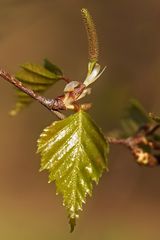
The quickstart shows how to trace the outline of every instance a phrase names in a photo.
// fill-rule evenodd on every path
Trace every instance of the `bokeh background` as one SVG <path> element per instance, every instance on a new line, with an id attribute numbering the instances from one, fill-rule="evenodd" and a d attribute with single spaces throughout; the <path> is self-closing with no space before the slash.
<path id="1" fill-rule="evenodd" d="M 111 0 L 92 1 L 78 0 L 0 0 L 0 66 L 13 74 L 18 70 L 18 65 L 29 61 L 40 64 L 45 56 L 62 67 L 66 75 L 75 80 L 84 79 L 87 69 L 87 44 L 86 37 L 80 14 L 80 9 L 85 6 L 92 14 L 96 22 L 100 45 L 100 61 L 102 66 L 106 65 L 107 69 L 99 81 L 95 83 L 92 96 L 90 98 L 93 103 L 94 107 L 90 112 L 96 121 L 105 132 L 110 131 L 117 126 L 129 99 L 134 96 L 139 99 L 148 111 L 160 113 L 160 33 L 159 29 L 160 17 L 160 0 Z M 13 106 L 15 100 L 13 88 L 1 79 L 0 84 L 0 131 L 1 135 L 0 142 L 0 239 L 7 240 L 51 240 L 55 239 L 62 240 L 67 239 L 100 240 L 146 240 L 150 239 L 155 240 L 160 239 L 159 229 L 160 225 L 160 168 L 149 169 L 137 166 L 132 157 L 123 147 L 117 146 L 111 147 L 109 173 L 104 174 L 97 188 L 95 187 L 92 199 L 88 199 L 74 233 L 70 234 L 65 210 L 62 206 L 62 198 L 55 195 L 55 185 L 47 183 L 47 173 L 38 173 L 40 158 L 36 153 L 36 141 L 43 128 L 56 119 L 53 115 L 36 102 L 15 118 L 11 118 L 8 113 Z M 63 91 L 63 83 L 48 91 L 47 96 L 56 96 Z"/>

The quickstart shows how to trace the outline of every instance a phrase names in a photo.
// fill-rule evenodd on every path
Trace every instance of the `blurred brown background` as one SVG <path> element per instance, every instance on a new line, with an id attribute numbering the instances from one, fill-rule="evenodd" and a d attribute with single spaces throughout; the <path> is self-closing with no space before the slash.
<path id="1" fill-rule="evenodd" d="M 47 57 L 64 69 L 66 75 L 74 79 L 84 79 L 87 67 L 87 44 L 85 32 L 81 21 L 80 8 L 87 7 L 95 19 L 101 48 L 100 61 L 103 66 L 107 64 L 107 70 L 95 85 L 91 99 L 94 104 L 91 114 L 104 131 L 109 131 L 118 124 L 119 119 L 130 97 L 137 97 L 149 111 L 160 113 L 160 32 L 159 28 L 160 18 L 160 0 L 143 0 L 139 1 L 125 0 L 103 0 L 99 1 L 67 0 L 0 0 L 0 66 L 12 73 L 16 72 L 19 64 L 31 61 L 35 63 L 41 63 L 43 58 Z M 110 157 L 110 172 L 104 175 L 98 187 L 95 188 L 93 199 L 88 199 L 74 233 L 70 235 L 65 210 L 61 205 L 62 200 L 60 196 L 56 197 L 54 184 L 47 184 L 47 173 L 38 173 L 40 156 L 36 155 L 36 141 L 43 128 L 52 122 L 56 118 L 36 103 L 15 118 L 8 117 L 8 113 L 15 101 L 13 88 L 1 79 L 0 84 L 0 107 L 1 111 L 0 126 L 1 137 L 0 146 L 0 239 L 7 240 L 34 240 L 73 239 L 94 240 L 98 239 L 105 240 L 146 240 L 150 239 L 155 240 L 160 239 L 159 227 L 160 223 L 160 168 L 147 169 L 137 166 L 127 151 L 121 147 L 112 147 Z M 48 92 L 48 96 L 55 96 L 62 92 L 63 84 L 59 84 Z"/>

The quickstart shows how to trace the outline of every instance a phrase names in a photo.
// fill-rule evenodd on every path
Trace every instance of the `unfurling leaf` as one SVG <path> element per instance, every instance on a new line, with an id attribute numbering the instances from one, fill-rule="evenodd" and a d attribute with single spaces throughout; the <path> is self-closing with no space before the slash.
<path id="1" fill-rule="evenodd" d="M 47 60 L 44 60 L 44 67 L 39 65 L 31 64 L 29 63 L 21 65 L 22 69 L 18 72 L 16 73 L 15 77 L 20 81 L 27 87 L 34 91 L 42 94 L 44 92 L 51 86 L 57 82 L 57 80 L 61 78 L 63 74 L 61 70 Z M 14 116 L 19 112 L 26 106 L 32 102 L 32 98 L 26 94 L 19 90 L 16 90 L 17 100 L 16 106 L 15 107 L 10 113 L 10 115 Z"/>
<path id="2" fill-rule="evenodd" d="M 59 67 L 52 63 L 47 59 L 44 59 L 44 67 L 51 72 L 57 75 L 63 76 L 63 72 L 62 71 Z"/>
<path id="3" fill-rule="evenodd" d="M 125 138 L 130 137 L 137 133 L 138 129 L 148 124 L 150 124 L 151 121 L 148 115 L 148 114 L 143 107 L 137 100 L 133 99 L 131 100 L 130 100 L 129 104 L 125 112 L 125 114 L 121 121 L 121 129 L 117 130 L 113 133 L 114 136 L 119 137 L 123 137 Z M 112 133 L 111 134 L 112 136 Z"/>
<path id="4" fill-rule="evenodd" d="M 144 126 L 145 125 L 150 123 L 150 121 L 149 117 L 147 113 L 144 109 L 143 107 L 137 100 L 133 99 L 132 99 L 127 109 L 126 108 L 126 113 L 124 117 L 121 122 L 123 130 L 122 133 L 123 137 L 127 137 L 132 136 L 139 130 L 139 128 Z"/>
<path id="5" fill-rule="evenodd" d="M 107 167 L 107 160 L 109 148 L 107 143 L 103 135 L 99 129 L 95 124 L 89 115 L 89 114 L 83 111 L 80 111 L 63 120 L 54 122 L 52 125 L 44 129 L 38 141 L 38 152 L 42 155 L 41 164 L 41 170 L 49 170 L 49 182 L 55 181 L 57 189 L 57 193 L 61 193 L 63 196 L 63 203 L 67 210 L 70 219 L 71 231 L 73 231 L 78 213 L 82 208 L 83 203 L 85 203 L 87 194 L 91 196 L 92 192 L 92 181 L 98 182 L 103 172 Z"/>
<path id="6" fill-rule="evenodd" d="M 160 116 L 157 115 L 153 113 L 149 113 L 149 117 L 155 122 L 159 124 L 160 124 Z"/>

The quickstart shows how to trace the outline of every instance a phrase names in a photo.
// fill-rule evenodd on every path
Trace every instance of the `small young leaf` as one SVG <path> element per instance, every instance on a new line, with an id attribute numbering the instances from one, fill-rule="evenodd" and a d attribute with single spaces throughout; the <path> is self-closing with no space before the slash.
<path id="1" fill-rule="evenodd" d="M 44 59 L 44 67 L 51 72 L 55 73 L 57 75 L 63 76 L 63 73 L 61 69 L 57 66 L 49 61 L 48 59 Z"/>
<path id="2" fill-rule="evenodd" d="M 147 113 L 144 109 L 143 107 L 137 100 L 133 99 L 130 102 L 130 104 L 127 109 L 124 117 L 121 122 L 123 130 L 123 136 L 126 137 L 132 136 L 137 132 L 139 128 L 149 123 L 150 123 L 150 121 L 149 117 Z"/>
<path id="3" fill-rule="evenodd" d="M 49 79 L 57 79 L 57 74 L 54 73 L 49 71 L 45 68 L 42 66 L 29 63 L 27 63 L 20 66 L 26 70 L 41 76 Z"/>
<path id="4" fill-rule="evenodd" d="M 89 115 L 89 114 L 83 111 L 80 111 L 63 120 L 54 122 L 52 125 L 44 129 L 38 141 L 38 152 L 42 155 L 41 164 L 41 170 L 49 170 L 49 182 L 55 181 L 57 189 L 57 193 L 61 193 L 63 196 L 63 203 L 67 209 L 70 221 L 71 231 L 73 231 L 79 210 L 82 210 L 82 204 L 85 203 L 87 194 L 92 195 L 92 181 L 98 182 L 103 172 L 107 167 L 107 160 L 109 149 L 108 144 L 100 130 L 95 124 Z"/>
<path id="5" fill-rule="evenodd" d="M 18 72 L 16 73 L 15 77 L 20 81 L 27 87 L 31 89 L 36 92 L 38 92 L 42 94 L 44 92 L 51 86 L 57 82 L 57 80 L 61 78 L 61 74 L 47 70 L 45 67 L 38 65 L 27 63 L 28 64 L 23 64 L 21 67 L 23 68 Z M 14 116 L 24 108 L 32 102 L 32 98 L 26 94 L 20 91 L 21 90 L 16 90 L 17 100 L 16 106 L 15 107 L 10 113 L 10 115 Z"/>
<path id="6" fill-rule="evenodd" d="M 130 102 L 130 106 L 128 108 L 128 116 L 133 119 L 136 124 L 139 125 L 145 124 L 149 122 L 149 118 L 147 113 L 143 107 L 137 100 L 133 99 Z"/>
<path id="7" fill-rule="evenodd" d="M 155 122 L 159 124 L 160 124 L 160 116 L 156 115 L 152 113 L 149 113 L 149 117 Z"/>

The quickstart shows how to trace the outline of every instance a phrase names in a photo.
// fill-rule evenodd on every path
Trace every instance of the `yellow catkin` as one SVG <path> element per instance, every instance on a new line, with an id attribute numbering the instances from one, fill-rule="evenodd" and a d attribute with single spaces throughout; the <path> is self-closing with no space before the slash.
<path id="1" fill-rule="evenodd" d="M 97 37 L 96 28 L 92 18 L 90 14 L 87 9 L 82 8 L 84 9 L 81 10 L 82 14 L 82 18 L 86 29 L 88 40 L 89 56 L 89 60 L 92 61 L 98 61 L 99 49 L 98 45 L 98 41 Z"/>

